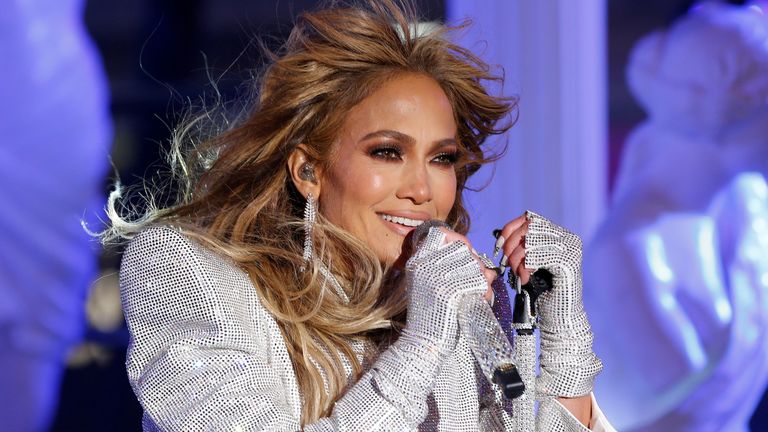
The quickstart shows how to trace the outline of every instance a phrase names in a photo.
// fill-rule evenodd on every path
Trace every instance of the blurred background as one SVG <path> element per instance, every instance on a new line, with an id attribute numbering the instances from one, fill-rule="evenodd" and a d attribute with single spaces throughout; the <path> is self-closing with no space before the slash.
<path id="1" fill-rule="evenodd" d="M 120 249 L 103 250 L 84 236 L 58 237 L 57 223 L 79 229 L 78 217 L 97 231 L 107 195 L 115 179 L 132 186 L 163 169 L 161 154 L 183 108 L 214 95 L 213 81 L 226 100 L 244 92 L 265 62 L 258 41 L 277 49 L 301 11 L 318 7 L 312 0 L 218 0 L 30 1 L 12 0 L 0 21 L 0 98 L 0 139 L 6 140 L 0 151 L 0 194 L 3 198 L 0 284 L 0 351 L 11 352 L 0 363 L 7 376 L 0 380 L 0 415 L 37 417 L 36 421 L 18 423 L 19 430 L 88 431 L 141 431 L 141 410 L 127 382 L 124 364 L 128 335 L 120 310 L 117 276 Z M 633 48 L 646 34 L 669 27 L 696 6 L 689 0 L 540 0 L 499 0 L 495 1 L 421 0 L 416 2 L 425 20 L 454 22 L 469 17 L 477 27 L 466 34 L 466 44 L 503 68 L 507 80 L 501 92 L 520 95 L 520 129 L 508 139 L 511 150 L 526 146 L 540 152 L 499 162 L 489 191 L 472 202 L 482 231 L 501 220 L 484 216 L 500 209 L 488 200 L 506 186 L 527 178 L 531 163 L 549 152 L 565 152 L 564 166 L 574 166 L 572 175 L 533 192 L 523 183 L 502 210 L 514 213 L 534 207 L 575 228 L 587 240 L 611 237 L 611 218 L 632 218 L 636 207 L 613 200 L 628 137 L 648 118 L 649 107 L 639 102 L 628 86 L 626 72 Z M 686 403 L 707 410 L 705 401 L 686 401 L 679 387 L 650 418 L 634 422 L 624 408 L 608 403 L 607 415 L 627 430 L 744 430 L 745 425 L 723 419 L 744 417 L 753 431 L 768 430 L 768 400 L 761 402 L 765 377 L 764 359 L 749 380 L 750 400 L 721 390 L 708 397 L 729 397 L 738 408 L 707 415 L 721 419 L 702 429 L 685 422 L 697 414 L 668 414 Z M 706 371 L 712 372 L 727 355 L 728 335 L 725 342 L 713 348 L 704 343 L 705 362 L 689 376 L 669 376 L 667 384 L 681 378 L 688 390 L 707 383 Z M 678 364 L 665 362 L 664 353 L 641 369 L 609 372 L 612 380 L 624 373 L 641 377 Z M 665 184 L 673 189 L 678 176 L 707 175 L 706 165 L 675 175 L 673 163 Z M 622 316 L 589 311 L 597 322 L 596 333 Z M 70 267 L 65 286 L 42 287 Z M 50 231 L 33 243 L 27 233 L 43 224 Z M 764 326 L 751 320 L 760 336 L 753 338 L 752 346 L 763 345 Z M 64 251 L 63 243 L 77 244 L 65 260 L 49 256 Z M 598 346 L 605 360 L 622 350 L 613 346 Z M 685 209 L 685 213 L 708 214 L 709 197 L 706 204 Z M 767 272 L 748 286 L 758 290 L 768 285 Z M 16 328 L 35 327 L 40 343 L 26 343 L 35 338 Z M 721 274 L 719 290 L 730 294 L 730 283 Z M 768 304 L 761 294 L 749 298 L 762 309 Z M 48 75 L 32 73 L 48 58 Z M 728 322 L 738 306 L 730 305 L 720 324 Z M 676 65 L 687 68 L 684 49 Z M 45 315 L 43 324 L 24 316 Z M 24 366 L 44 357 L 38 369 Z M 684 352 L 695 352 L 683 336 Z M 644 331 L 631 326 L 631 339 Z M 69 197 L 72 189 L 89 192 Z M 71 44 L 64 43 L 71 34 L 78 36 Z M 557 138 L 541 134 L 559 130 Z M 607 305 L 603 297 L 591 304 Z M 697 242 L 692 250 L 709 247 Z M 761 134 L 763 154 L 768 144 Z"/>

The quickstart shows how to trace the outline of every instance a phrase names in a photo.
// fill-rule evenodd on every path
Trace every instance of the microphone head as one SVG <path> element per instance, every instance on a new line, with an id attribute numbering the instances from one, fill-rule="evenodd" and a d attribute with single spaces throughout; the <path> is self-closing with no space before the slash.
<path id="1" fill-rule="evenodd" d="M 411 241 L 411 247 L 414 252 L 426 236 L 432 227 L 444 227 L 451 231 L 452 229 L 448 224 L 442 221 L 431 219 L 433 220 L 428 220 L 422 223 L 416 228 L 412 234 Z"/>

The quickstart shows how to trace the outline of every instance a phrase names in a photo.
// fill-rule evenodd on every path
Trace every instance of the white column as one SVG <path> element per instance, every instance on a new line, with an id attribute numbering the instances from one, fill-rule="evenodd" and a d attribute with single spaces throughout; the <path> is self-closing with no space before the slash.
<path id="1" fill-rule="evenodd" d="M 501 66 L 506 77 L 502 94 L 519 96 L 519 121 L 504 139 L 508 139 L 508 152 L 494 167 L 485 167 L 471 184 L 486 184 L 492 174 L 492 182 L 480 193 L 468 193 L 468 206 L 473 218 L 471 238 L 481 251 L 491 249 L 491 230 L 527 209 L 538 212 L 578 233 L 588 241 L 603 214 L 607 191 L 607 154 L 605 0 L 494 0 L 474 1 L 446 0 L 448 22 L 455 23 L 469 17 L 474 23 L 461 39 L 461 43 L 481 55 L 489 64 Z M 489 144 L 497 147 L 503 144 L 496 139 Z"/>

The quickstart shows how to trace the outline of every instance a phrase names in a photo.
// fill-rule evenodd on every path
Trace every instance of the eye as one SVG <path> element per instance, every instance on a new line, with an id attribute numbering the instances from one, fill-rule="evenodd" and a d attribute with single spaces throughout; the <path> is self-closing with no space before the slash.
<path id="1" fill-rule="evenodd" d="M 456 164 L 459 158 L 459 154 L 458 151 L 451 151 L 449 152 L 444 152 L 437 155 L 433 158 L 433 162 L 443 165 L 452 166 Z"/>
<path id="2" fill-rule="evenodd" d="M 369 151 L 370 156 L 374 158 L 383 160 L 388 161 L 394 161 L 402 159 L 402 149 L 398 146 L 391 144 L 384 144 L 375 147 Z"/>

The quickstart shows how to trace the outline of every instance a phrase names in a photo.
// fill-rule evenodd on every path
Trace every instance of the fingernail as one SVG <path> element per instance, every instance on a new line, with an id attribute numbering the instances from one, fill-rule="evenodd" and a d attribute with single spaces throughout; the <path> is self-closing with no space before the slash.
<path id="1" fill-rule="evenodd" d="M 494 229 L 492 232 L 493 237 L 498 239 L 501 233 L 501 229 Z"/>
<path id="2" fill-rule="evenodd" d="M 506 255 L 504 255 L 501 261 L 500 265 L 501 267 L 505 267 L 507 266 L 508 256 Z"/>
<path id="3" fill-rule="evenodd" d="M 494 250 L 494 259 L 497 257 L 499 252 L 505 241 L 505 239 L 503 236 L 499 235 L 495 243 Z"/>

